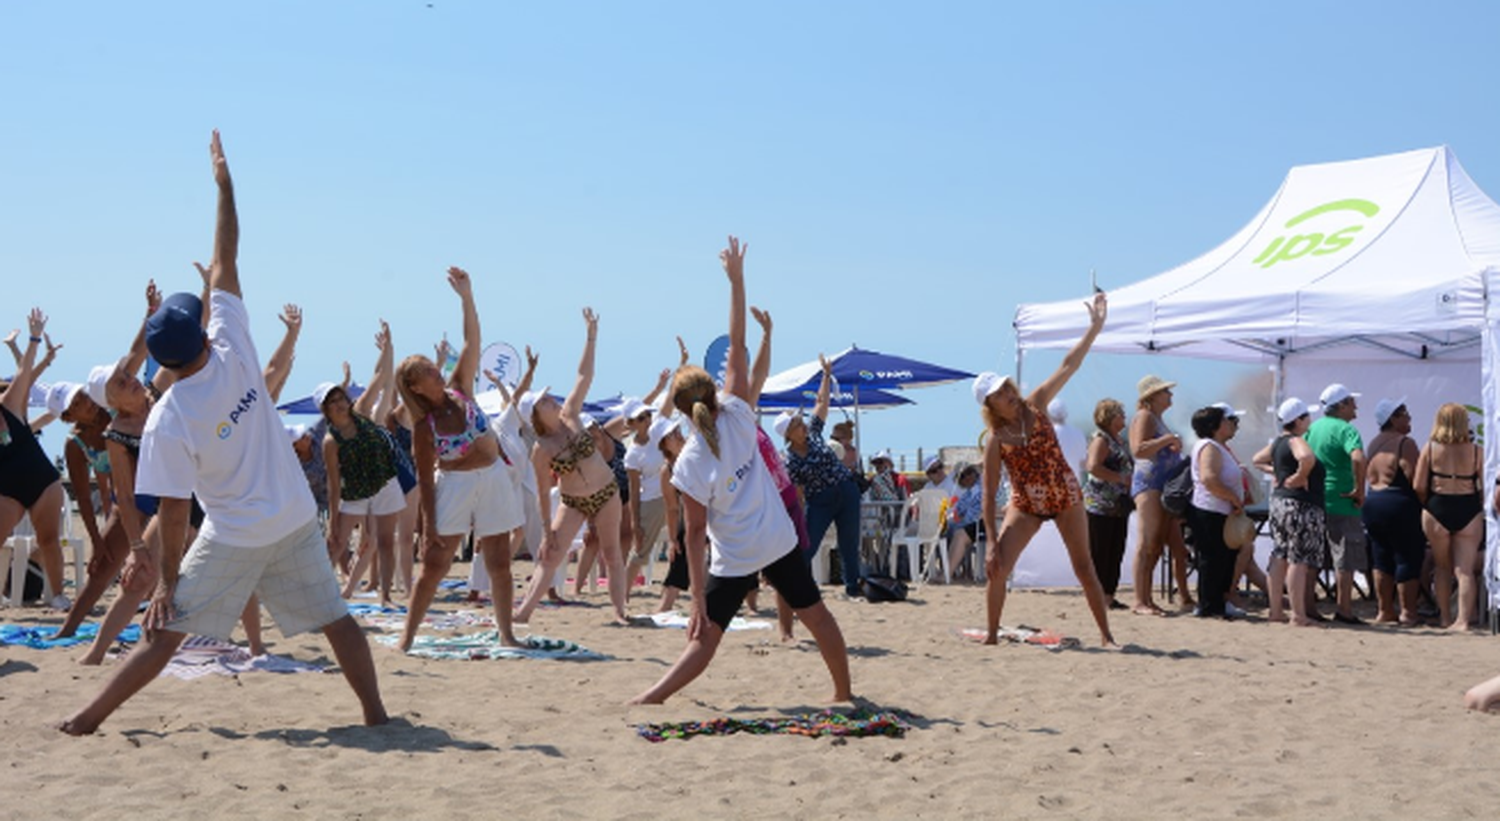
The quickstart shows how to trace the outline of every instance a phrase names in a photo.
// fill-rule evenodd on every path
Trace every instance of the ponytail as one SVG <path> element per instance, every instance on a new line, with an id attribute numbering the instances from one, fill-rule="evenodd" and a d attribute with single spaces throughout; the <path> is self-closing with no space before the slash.
<path id="1" fill-rule="evenodd" d="M 708 402 L 697 401 L 693 403 L 691 413 L 693 422 L 714 456 L 718 458 L 720 454 L 718 437 L 714 413 Z"/>

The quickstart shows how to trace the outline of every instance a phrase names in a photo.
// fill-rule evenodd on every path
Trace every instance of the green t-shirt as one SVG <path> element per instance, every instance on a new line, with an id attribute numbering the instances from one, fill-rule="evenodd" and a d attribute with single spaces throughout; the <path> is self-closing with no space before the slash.
<path id="1" fill-rule="evenodd" d="M 1305 435 L 1305 439 L 1318 460 L 1325 468 L 1325 511 L 1331 515 L 1356 516 L 1361 514 L 1352 499 L 1343 496 L 1355 488 L 1351 456 L 1354 451 L 1363 449 L 1362 436 L 1349 422 L 1337 418 L 1324 416 L 1313 422 Z"/>

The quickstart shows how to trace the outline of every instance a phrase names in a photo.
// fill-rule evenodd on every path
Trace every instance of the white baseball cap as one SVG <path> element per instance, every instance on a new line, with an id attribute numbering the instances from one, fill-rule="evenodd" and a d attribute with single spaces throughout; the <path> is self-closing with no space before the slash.
<path id="1" fill-rule="evenodd" d="M 634 421 L 644 414 L 653 412 L 654 408 L 644 403 L 639 399 L 634 397 L 628 397 L 622 401 L 619 409 L 622 416 L 627 420 Z"/>
<path id="2" fill-rule="evenodd" d="M 316 386 L 312 394 L 313 400 L 320 413 L 329 394 L 334 390 L 340 388 L 340 384 L 329 382 L 323 382 Z"/>
<path id="3" fill-rule="evenodd" d="M 1217 408 L 1223 411 L 1226 418 L 1231 418 L 1238 419 L 1246 415 L 1246 411 L 1236 409 L 1227 403 L 1221 402 L 1211 404 L 1211 407 Z"/>
<path id="4" fill-rule="evenodd" d="M 870 458 L 871 463 L 881 460 L 894 463 L 890 451 L 887 449 L 883 449 L 871 457 Z"/>
<path id="5" fill-rule="evenodd" d="M 522 420 L 526 425 L 530 426 L 535 405 L 550 391 L 550 385 L 539 391 L 528 391 L 521 396 L 518 402 L 518 411 Z"/>
<path id="6" fill-rule="evenodd" d="M 787 431 L 793 420 L 800 419 L 801 414 L 790 410 L 783 410 L 775 419 L 773 423 L 773 429 L 777 436 L 785 439 Z"/>
<path id="7" fill-rule="evenodd" d="M 102 407 L 109 407 L 106 396 L 106 385 L 114 370 L 113 366 L 105 365 L 99 365 L 91 368 L 86 383 L 86 389 L 90 397 L 94 402 Z"/>
<path id="8" fill-rule="evenodd" d="M 300 424 L 288 424 L 284 426 L 291 441 L 296 442 L 308 434 L 309 429 L 306 425 Z"/>
<path id="9" fill-rule="evenodd" d="M 1057 423 L 1065 423 L 1068 417 L 1068 409 L 1064 401 L 1060 398 L 1055 398 L 1047 406 L 1047 414 L 1051 420 Z"/>
<path id="10" fill-rule="evenodd" d="M 934 456 L 927 460 L 924 466 L 924 472 L 930 472 L 937 468 L 943 467 L 943 463 L 940 457 Z"/>
<path id="11" fill-rule="evenodd" d="M 1347 387 L 1340 383 L 1334 383 L 1327 386 L 1320 396 L 1320 403 L 1325 409 L 1352 397 L 1356 398 L 1361 397 L 1360 393 L 1351 392 Z"/>
<path id="12" fill-rule="evenodd" d="M 1317 405 L 1309 406 L 1297 397 L 1291 397 L 1282 402 L 1278 409 L 1277 415 L 1280 422 L 1283 426 L 1304 415 L 1316 412 L 1320 409 Z"/>
<path id="13" fill-rule="evenodd" d="M 972 386 L 974 398 L 978 404 L 983 405 L 988 397 L 998 391 L 1007 384 L 1015 385 L 1014 379 L 1009 376 L 1001 376 L 993 372 L 983 372 L 974 379 Z"/>
<path id="14" fill-rule="evenodd" d="M 679 427 L 682 417 L 661 415 L 653 419 L 648 432 L 649 440 L 653 443 L 658 443 L 673 431 Z"/>
<path id="15" fill-rule="evenodd" d="M 48 387 L 45 396 L 45 406 L 50 413 L 59 416 L 69 407 L 80 391 L 84 391 L 84 386 L 75 383 L 59 382 Z"/>
<path id="16" fill-rule="evenodd" d="M 1388 398 L 1382 399 L 1377 403 L 1374 414 L 1375 421 L 1378 427 L 1383 427 L 1395 412 L 1406 404 L 1407 398 L 1403 396 L 1398 399 L 1393 400 Z"/>

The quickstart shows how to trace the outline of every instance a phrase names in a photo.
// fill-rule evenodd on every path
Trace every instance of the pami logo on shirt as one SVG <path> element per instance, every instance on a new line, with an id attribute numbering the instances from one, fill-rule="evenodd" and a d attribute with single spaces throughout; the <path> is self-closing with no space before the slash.
<path id="1" fill-rule="evenodd" d="M 753 466 L 755 460 L 760 458 L 758 452 L 751 456 L 750 460 L 736 469 L 727 482 L 726 488 L 728 493 L 735 493 L 740 483 L 749 472 Z"/>
<path id="2" fill-rule="evenodd" d="M 217 435 L 221 440 L 229 438 L 233 432 L 234 426 L 237 426 L 241 418 L 259 399 L 257 391 L 252 387 L 230 412 L 228 421 L 220 423 L 217 427 Z"/>

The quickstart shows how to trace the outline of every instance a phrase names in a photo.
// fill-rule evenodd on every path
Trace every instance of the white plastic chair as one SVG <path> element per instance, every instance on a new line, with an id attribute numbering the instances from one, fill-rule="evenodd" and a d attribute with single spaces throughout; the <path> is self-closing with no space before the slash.
<path id="1" fill-rule="evenodd" d="M 891 537 L 888 562 L 894 573 L 900 548 L 904 547 L 908 550 L 913 586 L 917 585 L 924 576 L 922 569 L 924 565 L 929 575 L 932 571 L 934 561 L 941 566 L 945 583 L 951 583 L 951 571 L 941 535 L 943 521 L 941 513 L 945 495 L 942 491 L 932 488 L 925 488 L 912 496 L 902 510 L 902 525 Z M 915 528 L 908 528 L 908 523 L 914 518 Z M 926 562 L 921 561 L 926 551 Z"/>

